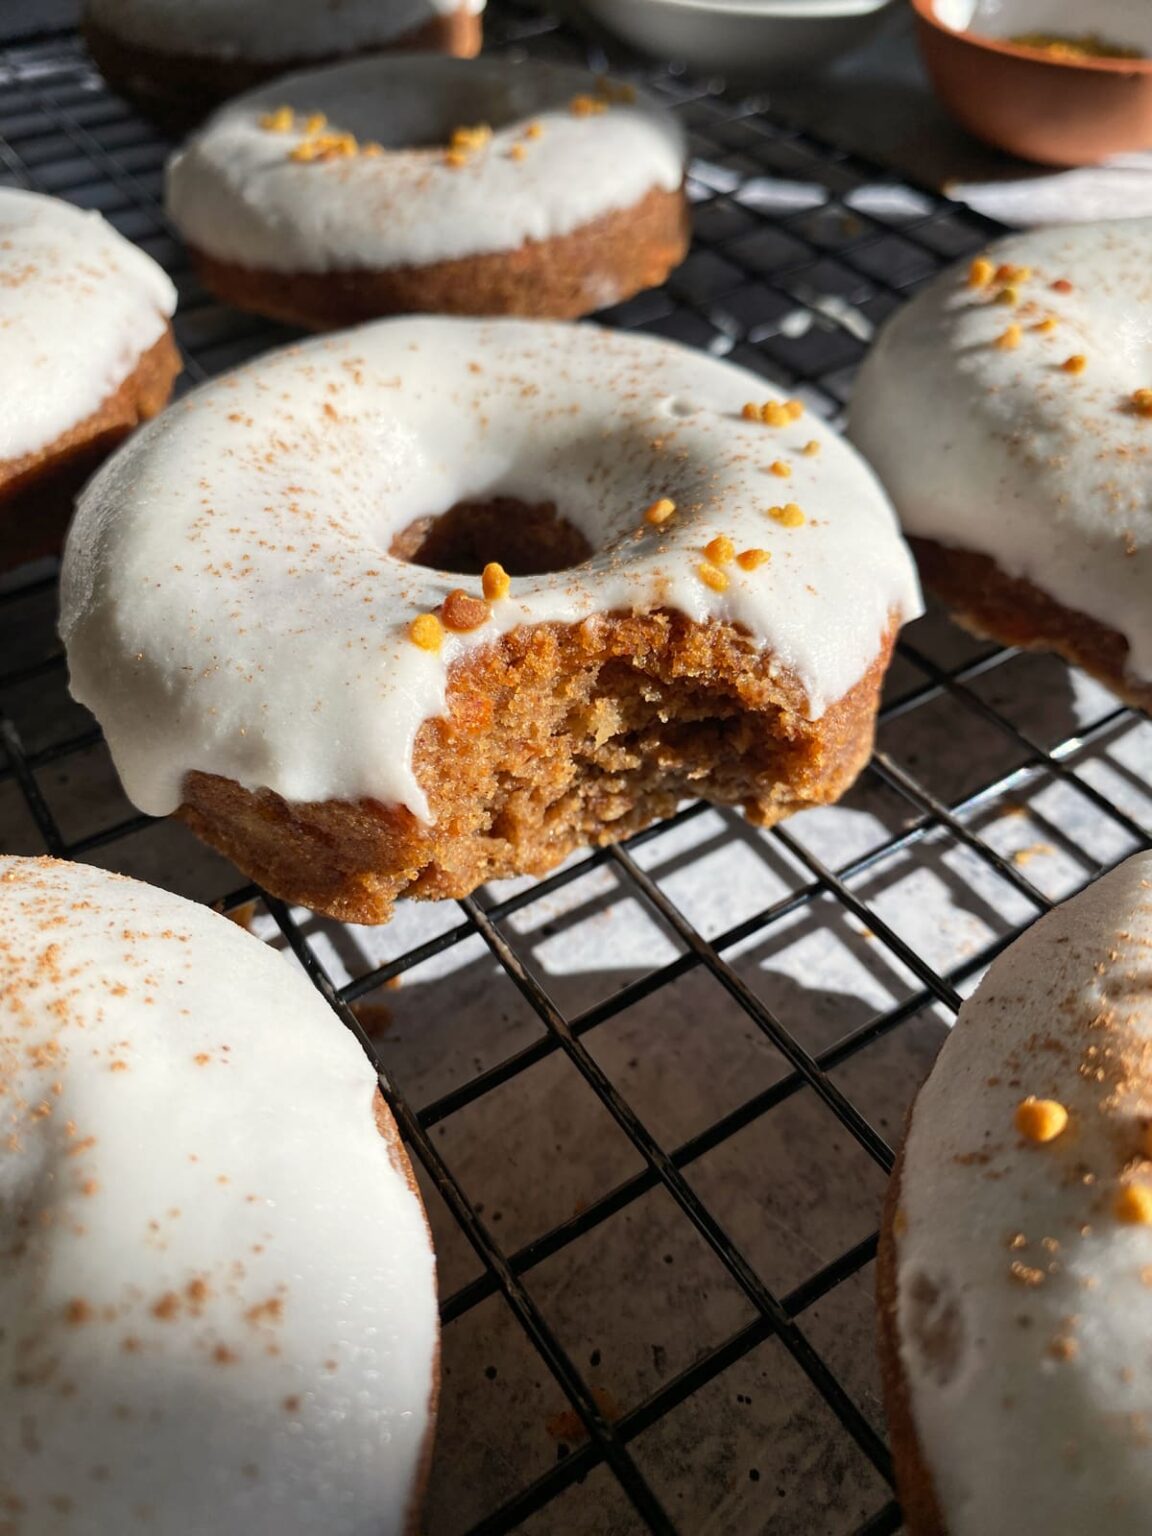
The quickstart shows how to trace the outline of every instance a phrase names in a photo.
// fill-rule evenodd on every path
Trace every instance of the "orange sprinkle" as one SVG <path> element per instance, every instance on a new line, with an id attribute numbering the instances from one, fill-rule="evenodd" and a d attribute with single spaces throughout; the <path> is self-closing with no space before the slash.
<path id="1" fill-rule="evenodd" d="M 1029 1096 L 1018 1104 L 1014 1116 L 1014 1123 L 1017 1130 L 1026 1140 L 1040 1144 L 1049 1142 L 1060 1136 L 1067 1126 L 1069 1118 L 1067 1109 L 1057 1101 Z"/>
<path id="2" fill-rule="evenodd" d="M 1050 284 L 1052 290 L 1063 294 L 1074 292 L 1074 286 L 1069 280 L 1061 278 L 1054 281 Z"/>
<path id="3" fill-rule="evenodd" d="M 307 134 L 313 135 L 320 133 L 327 125 L 327 119 L 324 113 L 316 113 L 311 115 L 305 120 L 304 129 Z"/>
<path id="4" fill-rule="evenodd" d="M 719 566 L 731 563 L 735 557 L 736 551 L 731 539 L 723 535 L 719 535 L 711 540 L 705 547 L 703 552 L 713 563 Z"/>
<path id="5" fill-rule="evenodd" d="M 532 121 L 526 125 L 523 131 L 523 137 L 529 139 L 537 139 L 541 137 L 543 133 L 543 127 L 538 121 Z"/>
<path id="6" fill-rule="evenodd" d="M 990 284 L 995 274 L 995 269 L 991 261 L 981 256 L 975 258 L 970 265 L 968 275 L 968 286 L 973 287 L 984 287 Z"/>
<path id="7" fill-rule="evenodd" d="M 569 110 L 574 116 L 585 117 L 602 113 L 607 110 L 607 103 L 603 100 L 591 95 L 581 94 L 572 98 L 569 104 Z"/>
<path id="8" fill-rule="evenodd" d="M 1034 332 L 1047 335 L 1053 333 L 1057 328 L 1058 323 L 1056 317 L 1050 316 L 1042 320 L 1031 325 L 1029 329 Z"/>
<path id="9" fill-rule="evenodd" d="M 266 131 L 282 133 L 291 131 L 294 125 L 294 114 L 291 108 L 287 106 L 282 106 L 261 116 L 259 120 L 259 126 Z"/>
<path id="10" fill-rule="evenodd" d="M 1001 283 L 1014 283 L 1026 281 L 1032 276 L 1032 269 L 1026 266 L 1019 266 L 1009 263 L 1002 263 L 996 269 L 994 275 L 994 281 Z"/>
<path id="11" fill-rule="evenodd" d="M 1044 1271 L 1038 1268 L 1027 1265 L 1017 1259 L 1009 1264 L 1009 1272 L 1012 1278 L 1019 1283 L 1029 1287 L 1035 1287 L 1043 1284 L 1046 1278 Z"/>
<path id="12" fill-rule="evenodd" d="M 1022 334 L 1021 327 L 1017 324 L 1012 324 L 996 339 L 995 344 L 997 348 L 1004 350 L 1012 350 L 1019 346 Z"/>
<path id="13" fill-rule="evenodd" d="M 793 528 L 804 525 L 806 521 L 805 515 L 800 507 L 794 501 L 781 506 L 773 506 L 768 509 L 768 514 L 773 520 L 786 527 Z"/>
<path id="14" fill-rule="evenodd" d="M 1135 1225 L 1152 1225 L 1152 1187 L 1142 1184 L 1129 1184 L 1120 1189 L 1115 1198 L 1113 1208 L 1117 1219 L 1123 1223 Z"/>
<path id="15" fill-rule="evenodd" d="M 462 151 L 476 151 L 486 146 L 492 138 L 492 128 L 485 123 L 472 126 L 455 128 L 450 137 L 450 149 Z"/>
<path id="16" fill-rule="evenodd" d="M 289 159 L 299 162 L 306 162 L 353 156 L 358 152 L 359 146 L 354 136 L 345 132 L 308 137 L 289 152 Z"/>
<path id="17" fill-rule="evenodd" d="M 408 628 L 409 639 L 420 648 L 432 652 L 440 651 L 443 638 L 443 626 L 435 614 L 427 613 L 414 618 Z"/>
<path id="18" fill-rule="evenodd" d="M 466 152 L 450 148 L 444 151 L 444 162 L 449 168 L 456 169 L 461 168 L 468 164 L 468 156 Z"/>
<path id="19" fill-rule="evenodd" d="M 363 156 L 372 158 L 381 157 L 385 153 L 382 145 L 373 141 L 363 145 L 360 152 Z"/>
<path id="20" fill-rule="evenodd" d="M 758 406 L 752 402 L 745 404 L 741 414 L 744 419 L 752 421 L 758 420 L 768 426 L 776 428 L 783 427 L 798 419 L 804 412 L 804 403 L 796 399 L 777 400 L 771 399 Z"/>
<path id="21" fill-rule="evenodd" d="M 470 632 L 482 626 L 490 617 L 489 606 L 481 599 L 473 596 L 463 589 L 454 589 L 445 599 L 441 606 L 441 619 L 445 628 L 454 632 Z"/>
<path id="22" fill-rule="evenodd" d="M 729 584 L 728 575 L 722 570 L 707 562 L 702 562 L 696 567 L 698 577 L 706 586 L 719 593 L 725 592 Z"/>
<path id="23" fill-rule="evenodd" d="M 783 478 L 788 478 L 791 474 L 791 465 L 785 461 L 775 460 L 769 467 L 769 472 L 778 477 Z"/>
<path id="24" fill-rule="evenodd" d="M 527 152 L 525 146 L 521 143 L 515 143 L 508 149 L 508 157 L 516 161 L 521 161 L 525 159 Z"/>
<path id="25" fill-rule="evenodd" d="M 739 553 L 736 557 L 736 562 L 744 571 L 752 571 L 771 560 L 770 552 L 761 548 L 750 548 Z"/>
<path id="26" fill-rule="evenodd" d="M 806 443 L 802 451 L 805 456 L 814 456 L 820 452 L 821 445 L 819 441 L 814 439 Z"/>
<path id="27" fill-rule="evenodd" d="M 485 565 L 482 575 L 482 588 L 484 596 L 489 602 L 495 602 L 508 596 L 510 589 L 510 578 L 502 565 L 497 562 L 490 562 Z"/>
<path id="28" fill-rule="evenodd" d="M 1083 372 L 1087 365 L 1086 355 L 1074 354 L 1066 358 L 1060 366 L 1062 371 L 1070 374 L 1077 375 Z"/>
<path id="29" fill-rule="evenodd" d="M 676 504 L 671 498 L 660 498 L 649 505 L 644 514 L 644 520 L 651 525 L 658 526 L 666 522 L 676 512 Z"/>
<path id="30" fill-rule="evenodd" d="M 1148 417 L 1152 417 L 1152 389 L 1146 388 L 1141 388 L 1134 391 L 1131 398 L 1132 404 L 1138 414 Z"/>

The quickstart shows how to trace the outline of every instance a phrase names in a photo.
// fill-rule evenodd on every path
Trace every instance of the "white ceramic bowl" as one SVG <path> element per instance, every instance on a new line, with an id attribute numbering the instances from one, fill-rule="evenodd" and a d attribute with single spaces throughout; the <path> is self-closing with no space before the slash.
<path id="1" fill-rule="evenodd" d="M 681 61 L 696 73 L 719 74 L 748 84 L 820 65 L 866 41 L 894 0 L 570 0 L 569 11 L 581 12 L 621 40 L 658 59 Z"/>

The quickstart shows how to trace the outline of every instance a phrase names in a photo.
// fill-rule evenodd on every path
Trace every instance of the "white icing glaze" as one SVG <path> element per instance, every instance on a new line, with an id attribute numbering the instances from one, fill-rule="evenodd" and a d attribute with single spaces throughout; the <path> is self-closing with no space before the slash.
<path id="1" fill-rule="evenodd" d="M 500 58 L 466 61 L 431 55 L 374 57 L 280 79 L 225 106 L 170 161 L 167 180 L 168 212 L 190 244 L 219 260 L 275 271 L 381 269 L 516 249 L 524 243 L 560 237 L 609 212 L 630 207 L 652 189 L 676 190 L 683 180 L 686 146 L 678 123 L 647 96 L 585 117 L 568 110 L 574 97 L 596 94 L 597 78 L 583 70 Z M 386 154 L 304 162 L 290 160 L 290 152 L 304 141 L 303 118 L 324 112 L 332 129 L 384 146 Z M 456 127 L 490 125 L 493 139 L 458 166 L 447 164 L 444 149 Z M 261 127 L 261 118 L 284 104 L 299 114 L 296 128 L 286 134 Z M 528 123 L 539 124 L 539 138 L 524 138 Z"/>
<path id="2" fill-rule="evenodd" d="M 437 1339 L 434 1261 L 421 1207 L 373 1121 L 374 1074 L 361 1052 L 295 966 L 224 918 L 167 893 L 84 866 L 0 858 L 0 1082 L 0 1504 L 11 1536 L 106 1536 L 139 1528 L 165 1536 L 361 1536 L 406 1530 L 429 1413 Z"/>
<path id="3" fill-rule="evenodd" d="M 175 289 L 160 267 L 110 227 L 99 213 L 81 210 L 57 199 L 15 189 L 0 189 L 0 463 L 40 450 L 94 412 L 134 369 L 144 352 L 159 339 L 176 305 Z"/>
<path id="4" fill-rule="evenodd" d="M 810 415 L 779 431 L 739 419 L 742 402 L 766 397 L 763 382 L 741 370 L 663 341 L 581 325 L 420 318 L 384 321 L 273 354 L 188 396 L 135 438 L 87 487 L 65 553 L 61 601 L 73 693 L 99 717 L 129 796 L 145 810 L 162 815 L 178 807 L 184 774 L 199 768 L 300 801 L 368 796 L 428 815 L 412 766 L 412 744 L 422 722 L 443 712 L 448 668 L 455 659 L 522 624 L 578 621 L 604 610 L 680 609 L 696 621 L 736 621 L 804 687 L 815 719 L 873 665 L 890 618 L 920 611 L 914 570 L 882 491 L 852 449 Z M 555 504 L 586 535 L 596 553 L 576 570 L 516 579 L 483 628 L 449 637 L 438 654 L 412 644 L 407 625 L 462 585 L 478 593 L 478 581 L 410 565 L 387 554 L 393 537 L 415 519 L 440 513 L 461 500 L 499 495 Z M 740 549 L 767 548 L 772 561 L 748 573 L 733 564 L 723 594 L 698 579 L 702 545 L 722 533 Z M 681 508 L 660 532 L 643 523 L 644 508 L 664 496 Z M 810 520 L 783 528 L 765 509 L 788 500 L 798 502 Z M 776 458 L 792 462 L 791 479 L 767 472 Z M 822 446 L 812 458 L 800 451 L 809 438 Z"/>
<path id="5" fill-rule="evenodd" d="M 132 43 L 166 53 L 272 62 L 326 57 L 389 42 L 441 16 L 460 11 L 477 14 L 484 10 L 485 0 L 86 0 L 86 13 L 105 30 Z"/>
<path id="6" fill-rule="evenodd" d="M 1152 1226 L 1122 1224 L 1112 1210 L 1125 1164 L 1136 1158 L 1126 1177 L 1152 1184 L 1152 1167 L 1140 1158 L 1144 1120 L 1152 1110 L 1152 854 L 1133 858 L 1041 921 L 996 961 L 957 1023 L 915 1105 L 904 1154 L 898 1246 L 898 1316 L 902 1358 L 918 1434 L 950 1536 L 1145 1536 L 1152 1506 L 1152 1376 L 1146 1350 L 1152 1323 Z M 1072 1117 L 1064 1133 L 1046 1145 L 1023 1141 L 1014 1128 L 1015 1107 L 1029 1094 L 1062 1102 Z"/>
<path id="7" fill-rule="evenodd" d="M 854 393 L 849 434 L 881 474 L 907 532 L 991 556 L 1010 576 L 1027 578 L 1060 603 L 1118 629 L 1129 642 L 1128 670 L 1136 680 L 1152 680 L 1152 481 L 1152 422 L 1127 408 L 1133 390 L 1152 386 L 1152 284 L 1147 257 L 1152 219 L 1023 233 L 992 246 L 991 261 L 1032 267 L 1033 277 L 1018 284 L 1018 306 L 988 301 L 997 290 L 968 287 L 966 266 L 946 273 L 896 315 L 865 362 Z M 1021 344 L 1011 351 L 992 345 L 1013 321 L 1022 327 Z M 1059 365 L 1076 353 L 1087 358 L 1084 373 L 1070 376 Z M 1049 314 L 1058 320 L 1050 336 L 1028 328 Z M 1064 279 L 1075 285 L 1069 294 L 1053 290 L 1051 282 Z"/>

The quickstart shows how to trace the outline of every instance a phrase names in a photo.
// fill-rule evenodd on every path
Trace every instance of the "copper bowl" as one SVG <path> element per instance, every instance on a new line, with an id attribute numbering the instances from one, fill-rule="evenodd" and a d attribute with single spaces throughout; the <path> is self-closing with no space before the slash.
<path id="1" fill-rule="evenodd" d="M 1094 164 L 1113 155 L 1152 148 L 1152 59 L 1058 58 L 1004 40 L 948 25 L 939 17 L 940 0 L 912 0 L 922 56 L 939 99 L 958 123 L 977 138 L 1020 157 L 1050 165 L 1067 166 Z M 1105 5 L 1083 8 L 1079 15 L 1096 31 L 1109 37 Z M 1053 3 L 1050 31 L 1076 30 L 1067 27 L 1068 7 Z M 1035 30 L 1035 21 L 1019 30 Z M 997 23 L 1005 24 L 1002 10 Z"/>

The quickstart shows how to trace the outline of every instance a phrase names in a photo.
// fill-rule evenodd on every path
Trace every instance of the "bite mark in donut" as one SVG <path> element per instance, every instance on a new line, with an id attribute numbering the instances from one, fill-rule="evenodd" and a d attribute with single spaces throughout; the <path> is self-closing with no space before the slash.
<path id="1" fill-rule="evenodd" d="M 742 808 L 752 822 L 767 827 L 798 810 L 835 800 L 850 786 L 868 759 L 880 687 L 898 626 L 895 616 L 865 677 L 816 722 L 806 720 L 801 694 L 772 665 L 735 626 L 697 626 L 676 613 L 606 617 L 582 624 L 517 630 L 451 670 L 446 717 L 422 725 L 413 750 L 417 776 L 430 787 L 431 823 L 380 802 L 292 803 L 267 790 L 251 791 L 215 774 L 189 773 L 178 815 L 200 836 L 280 896 L 353 922 L 386 922 L 398 897 L 441 899 L 466 896 L 487 880 L 548 872 L 577 847 L 616 842 L 696 797 Z"/>
<path id="2" fill-rule="evenodd" d="M 87 490 L 71 534 L 61 587 L 72 691 L 98 715 L 130 797 L 155 814 L 175 812 L 279 895 L 363 922 L 385 921 L 397 896 L 462 896 L 488 878 L 549 869 L 579 844 L 616 841 L 693 795 L 744 808 L 760 824 L 840 795 L 867 759 L 880 684 L 898 625 L 919 608 L 911 563 L 874 479 L 831 430 L 795 418 L 775 429 L 741 416 L 751 381 L 743 371 L 657 340 L 585 327 L 424 319 L 386 322 L 271 355 L 188 396 Z M 825 451 L 792 459 L 798 505 L 767 506 L 767 461 L 815 429 Z"/>

